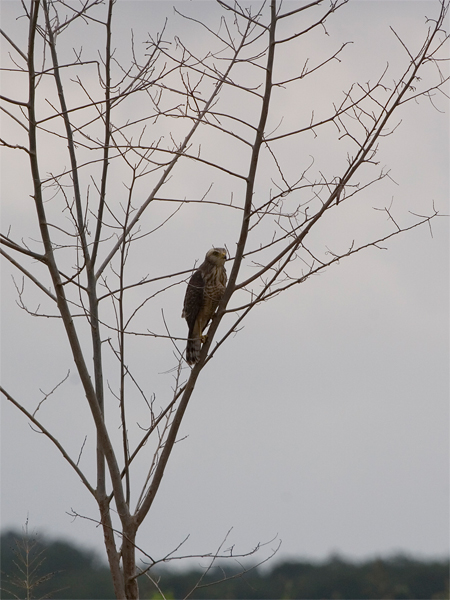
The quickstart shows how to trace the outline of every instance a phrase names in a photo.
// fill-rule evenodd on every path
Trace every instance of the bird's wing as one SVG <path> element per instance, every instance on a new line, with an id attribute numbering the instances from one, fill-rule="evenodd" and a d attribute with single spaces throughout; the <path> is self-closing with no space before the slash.
<path id="1" fill-rule="evenodd" d="M 205 284 L 203 276 L 199 269 L 192 276 L 188 284 L 184 300 L 183 315 L 187 322 L 190 330 L 193 328 L 197 317 L 201 309 L 203 304 L 204 286 Z"/>

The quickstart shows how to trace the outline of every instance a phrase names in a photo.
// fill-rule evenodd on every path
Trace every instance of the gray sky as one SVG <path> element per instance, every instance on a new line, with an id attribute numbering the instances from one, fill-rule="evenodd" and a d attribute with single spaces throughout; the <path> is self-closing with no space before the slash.
<path id="1" fill-rule="evenodd" d="M 162 556 L 189 535 L 185 553 L 213 552 L 232 527 L 228 542 L 240 553 L 277 536 L 283 542 L 278 556 L 322 558 L 335 551 L 355 559 L 401 551 L 424 557 L 447 555 L 449 550 L 449 376 L 448 219 L 437 218 L 430 229 L 423 227 L 391 240 L 384 250 L 372 248 L 349 258 L 251 312 L 243 328 L 225 344 L 203 372 L 181 428 L 181 432 L 151 514 L 143 526 L 138 541 L 151 555 Z M 448 213 L 449 107 L 439 97 L 437 112 L 426 100 L 409 103 L 398 116 L 402 123 L 391 137 L 383 138 L 378 159 L 392 174 L 334 214 L 313 235 L 312 244 L 322 252 L 341 250 L 349 240 L 361 241 L 393 227 L 377 209 L 392 204 L 395 215 L 409 221 L 408 211 L 424 214 L 434 204 L 443 214 Z M 31 408 L 71 370 L 69 379 L 37 413 L 76 458 L 87 434 L 87 449 L 80 464 L 92 478 L 89 449 L 94 443 L 93 429 L 59 321 L 32 317 L 19 310 L 9 264 L 2 265 L 2 376 L 4 388 Z M 102 550 L 102 532 L 90 521 L 70 518 L 70 510 L 97 519 L 96 508 L 80 482 L 46 438 L 34 432 L 15 408 L 2 400 L 2 528 L 20 528 L 27 518 L 37 530 Z M 295 96 L 279 103 L 280 114 L 272 114 L 268 126 L 294 122 L 299 111 L 323 113 L 351 82 L 375 80 L 389 61 L 393 79 L 400 70 L 406 55 L 388 28 L 392 24 L 410 44 L 420 45 L 425 31 L 423 18 L 433 16 L 437 2 L 372 2 L 351 2 L 328 23 L 328 36 L 319 33 L 306 41 L 298 55 L 317 60 L 350 39 L 346 52 L 315 80 L 300 109 Z M 193 206 L 151 237 L 142 239 L 130 259 L 133 276 L 189 269 L 212 244 L 236 248 L 236 216 Z M 114 43 L 126 57 L 130 27 L 139 43 L 158 30 L 166 14 L 170 17 L 167 38 L 176 33 L 201 49 L 206 43 L 192 24 L 182 26 L 166 2 L 118 0 Z M 2 227 L 16 238 L 32 238 L 36 231 L 26 162 L 16 153 L 2 151 Z M 156 406 L 164 406 L 170 397 L 175 361 L 170 343 L 137 337 L 130 342 L 129 360 L 149 394 L 156 393 Z M 347 161 L 345 146 L 330 142 L 325 132 L 323 139 L 305 138 L 301 146 L 284 156 L 287 173 L 305 168 L 314 154 L 318 170 L 339 174 Z M 162 308 L 173 336 L 187 335 L 180 315 L 185 286 L 181 285 L 149 304 L 136 320 L 136 329 L 163 331 Z M 168 187 L 166 192 L 189 197 L 203 194 L 209 185 L 189 162 Z M 25 23 L 14 21 L 20 3 L 1 0 L 3 28 L 20 37 Z M 180 2 L 184 12 L 213 21 L 217 15 L 212 2 Z M 146 424 L 145 405 L 132 395 L 129 422 Z M 142 221 L 143 230 L 165 218 L 168 208 L 157 207 Z M 220 199 L 232 192 L 229 181 L 217 175 L 213 195 Z M 65 164 L 57 148 L 48 145 L 45 166 Z M 46 307 L 46 300 L 26 285 L 29 308 Z M 129 295 L 130 306 L 140 304 L 150 293 L 144 285 Z M 229 150 L 226 160 L 233 168 L 245 159 Z M 151 448 L 136 468 L 136 477 L 143 477 Z M 264 198 L 269 184 L 262 173 L 257 192 Z M 202 143 L 214 155 L 214 140 L 205 133 Z M 292 57 L 277 70 L 281 78 L 297 58 Z M 117 403 L 110 397 L 108 411 L 117 414 Z M 136 197 L 145 197 L 147 183 L 142 183 Z M 15 134 L 3 117 L 2 131 Z M 120 199 L 121 185 L 110 191 Z M 252 272 L 248 263 L 243 276 Z M 120 443 L 120 431 L 112 435 Z"/>

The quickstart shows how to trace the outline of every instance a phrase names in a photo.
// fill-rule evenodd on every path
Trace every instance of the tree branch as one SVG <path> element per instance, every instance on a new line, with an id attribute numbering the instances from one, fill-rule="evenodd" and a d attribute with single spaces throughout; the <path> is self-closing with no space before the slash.
<path id="1" fill-rule="evenodd" d="M 48 437 L 57 448 L 64 458 L 75 471 L 89 492 L 96 498 L 96 490 L 91 486 L 81 470 L 73 460 L 72 460 L 63 447 L 53 435 L 29 412 L 17 401 L 0 385 L 0 392 L 30 420 L 46 437 Z"/>

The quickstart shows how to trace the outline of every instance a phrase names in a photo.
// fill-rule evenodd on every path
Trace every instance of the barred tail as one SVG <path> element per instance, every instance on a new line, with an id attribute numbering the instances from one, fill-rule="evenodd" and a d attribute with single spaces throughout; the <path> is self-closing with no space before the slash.
<path id="1" fill-rule="evenodd" d="M 196 364 L 199 360 L 201 348 L 201 342 L 199 338 L 192 339 L 188 339 L 186 349 L 186 360 L 189 365 Z"/>

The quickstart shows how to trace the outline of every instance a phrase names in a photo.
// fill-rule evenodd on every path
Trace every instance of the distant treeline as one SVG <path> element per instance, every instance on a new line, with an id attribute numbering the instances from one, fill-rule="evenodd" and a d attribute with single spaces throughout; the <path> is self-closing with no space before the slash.
<path id="1" fill-rule="evenodd" d="M 223 565 L 210 571 L 207 575 L 201 570 L 174 573 L 167 569 L 157 572 L 151 571 L 151 575 L 167 599 L 183 599 L 194 589 L 188 598 L 197 599 L 357 599 L 417 599 L 436 600 L 449 598 L 449 561 L 419 561 L 402 555 L 387 559 L 378 559 L 355 563 L 336 557 L 331 558 L 324 562 L 290 562 L 278 563 L 270 570 L 253 569 L 246 573 Z M 1 535 L 2 599 L 50 597 L 56 599 L 113 599 L 114 595 L 109 570 L 94 553 L 79 549 L 66 542 L 50 541 L 31 535 L 27 539 L 22 533 L 10 531 Z M 149 579 L 140 577 L 140 598 L 154 600 L 163 598 Z M 210 584 L 225 577 L 225 582 Z M 26 571 L 32 574 L 27 580 Z"/>

